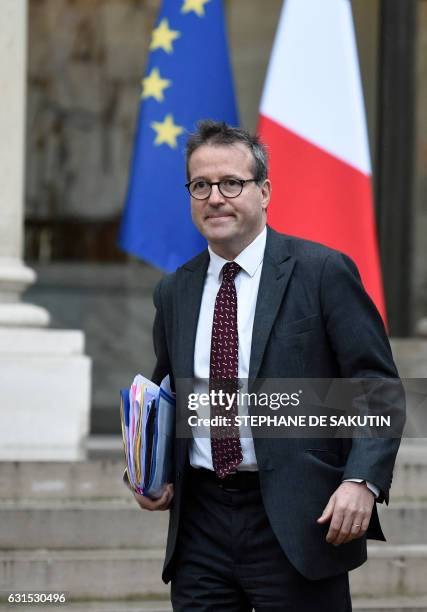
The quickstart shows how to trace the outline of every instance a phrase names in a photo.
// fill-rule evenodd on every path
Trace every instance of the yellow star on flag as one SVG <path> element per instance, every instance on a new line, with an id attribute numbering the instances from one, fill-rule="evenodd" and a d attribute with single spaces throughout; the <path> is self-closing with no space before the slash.
<path id="1" fill-rule="evenodd" d="M 151 97 L 154 97 L 158 102 L 162 102 L 164 99 L 164 90 L 171 85 L 172 81 L 167 79 L 162 79 L 158 68 L 153 68 L 148 76 L 147 76 L 141 81 L 142 85 L 142 92 L 141 97 L 144 99 Z"/>
<path id="2" fill-rule="evenodd" d="M 159 122 L 155 121 L 151 122 L 150 126 L 156 133 L 156 137 L 154 141 L 155 145 L 167 144 L 172 148 L 176 148 L 177 144 L 177 137 L 184 132 L 184 128 L 175 124 L 173 118 L 172 114 L 167 114 L 163 122 Z"/>
<path id="3" fill-rule="evenodd" d="M 169 53 L 173 53 L 173 48 L 172 43 L 181 35 L 179 31 L 170 29 L 168 20 L 165 18 L 160 21 L 160 22 L 157 28 L 153 29 L 152 36 L 150 46 L 150 50 L 155 50 L 160 48 Z"/>
<path id="4" fill-rule="evenodd" d="M 203 17 L 205 15 L 204 6 L 210 0 L 184 0 L 184 2 L 181 11 L 183 13 L 188 13 L 193 10 L 199 17 Z"/>

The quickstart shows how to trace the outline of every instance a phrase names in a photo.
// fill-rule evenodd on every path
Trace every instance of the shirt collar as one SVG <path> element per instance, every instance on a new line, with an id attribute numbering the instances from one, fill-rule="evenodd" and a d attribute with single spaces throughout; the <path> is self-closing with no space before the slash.
<path id="1" fill-rule="evenodd" d="M 267 233 L 266 227 L 264 227 L 262 231 L 234 260 L 250 277 L 254 276 L 260 264 L 262 263 L 265 249 Z M 208 245 L 208 247 L 210 258 L 209 271 L 216 279 L 220 280 L 220 276 L 223 266 L 229 261 L 217 255 Z"/>

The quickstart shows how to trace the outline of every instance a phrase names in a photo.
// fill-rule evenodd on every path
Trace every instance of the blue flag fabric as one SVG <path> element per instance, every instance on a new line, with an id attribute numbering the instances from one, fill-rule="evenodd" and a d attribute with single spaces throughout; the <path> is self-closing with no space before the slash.
<path id="1" fill-rule="evenodd" d="M 184 186 L 186 182 L 184 151 L 188 134 L 195 129 L 198 120 L 209 118 L 237 125 L 238 121 L 231 70 L 228 54 L 222 0 L 164 0 L 152 35 L 147 69 L 142 84 L 141 100 L 128 193 L 121 225 L 119 243 L 124 250 L 145 260 L 166 271 L 173 271 L 180 265 L 206 247 L 206 241 L 192 224 L 189 195 Z"/>

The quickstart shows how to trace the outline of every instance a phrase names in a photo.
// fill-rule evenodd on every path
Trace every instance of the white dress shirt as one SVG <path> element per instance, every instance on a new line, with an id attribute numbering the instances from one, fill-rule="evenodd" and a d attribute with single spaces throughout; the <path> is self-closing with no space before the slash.
<path id="1" fill-rule="evenodd" d="M 238 359 L 238 376 L 240 380 L 248 379 L 253 325 L 267 234 L 266 227 L 234 260 L 242 268 L 235 278 L 237 298 Z M 210 354 L 213 317 L 216 297 L 222 281 L 222 268 L 228 261 L 217 255 L 209 246 L 210 263 L 208 267 L 204 285 L 195 343 L 194 362 L 195 393 L 207 393 L 210 370 Z M 190 443 L 189 452 L 190 464 L 194 467 L 201 467 L 213 470 L 209 429 L 192 427 L 193 437 Z M 238 470 L 258 470 L 252 437 L 241 437 L 243 460 Z M 197 416 L 210 417 L 210 406 L 198 408 Z M 370 483 L 366 483 L 376 497 L 379 493 L 379 489 Z M 247 414 L 247 406 L 238 405 L 238 414 Z M 356 482 L 364 482 L 360 479 L 347 479 Z"/>
<path id="2" fill-rule="evenodd" d="M 238 379 L 248 379 L 253 323 L 266 241 L 266 227 L 234 260 L 242 268 L 235 278 L 237 298 L 238 357 Z M 212 326 L 216 296 L 222 282 L 222 268 L 228 261 L 214 253 L 209 246 L 210 261 L 207 272 L 204 286 L 197 329 L 194 356 L 195 392 L 200 393 L 207 392 L 207 383 L 210 372 L 210 350 Z M 196 426 L 193 430 L 193 439 L 190 444 L 190 462 L 192 466 L 207 468 L 213 470 L 210 438 L 206 434 L 207 428 L 203 428 L 204 436 L 198 438 Z M 241 443 L 243 454 L 243 460 L 238 470 L 257 470 L 257 465 L 254 448 L 253 438 L 241 437 Z M 198 416 L 209 416 L 211 410 L 209 406 L 203 411 L 199 407 Z M 247 414 L 247 407 L 238 405 L 238 414 Z"/>

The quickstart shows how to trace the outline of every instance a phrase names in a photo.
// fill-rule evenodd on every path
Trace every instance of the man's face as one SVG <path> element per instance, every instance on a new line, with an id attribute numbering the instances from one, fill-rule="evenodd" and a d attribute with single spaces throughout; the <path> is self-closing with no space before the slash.
<path id="1" fill-rule="evenodd" d="M 228 198 L 222 195 L 216 185 L 212 187 L 211 195 L 202 201 L 191 197 L 191 208 L 193 222 L 217 254 L 227 259 L 234 259 L 262 230 L 266 222 L 266 211 L 270 198 L 271 185 L 267 179 L 261 187 L 254 182 L 245 184 L 241 194 L 234 198 Z M 250 150 L 242 143 L 236 143 L 232 145 L 203 145 L 196 149 L 189 159 L 189 180 L 201 179 L 211 182 L 219 181 L 226 178 L 249 179 L 254 179 L 254 161 Z"/>

